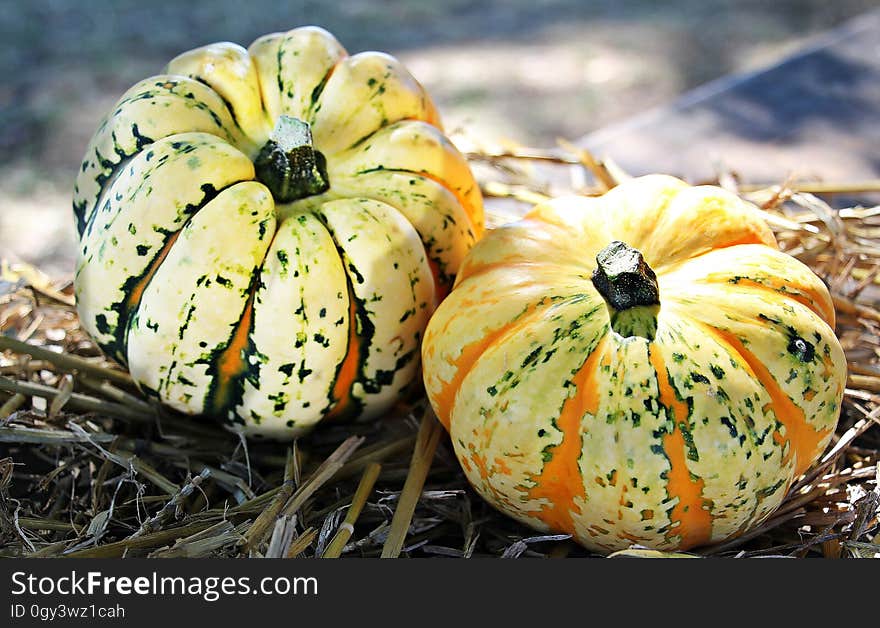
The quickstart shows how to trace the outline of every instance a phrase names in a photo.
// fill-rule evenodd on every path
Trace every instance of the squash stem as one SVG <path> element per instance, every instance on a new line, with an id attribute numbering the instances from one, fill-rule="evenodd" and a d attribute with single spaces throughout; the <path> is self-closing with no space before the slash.
<path id="1" fill-rule="evenodd" d="M 637 335 L 653 339 L 656 329 L 656 317 L 660 306 L 658 284 L 655 272 L 645 261 L 641 252 L 620 241 L 614 241 L 599 252 L 596 259 L 597 267 L 592 276 L 592 283 L 605 300 L 609 308 L 612 328 L 621 335 L 628 337 Z"/>
<path id="2" fill-rule="evenodd" d="M 278 203 L 286 203 L 325 192 L 329 187 L 325 157 L 313 147 L 311 131 L 308 123 L 288 115 L 280 115 L 269 139 L 263 147 L 254 162 L 256 178 L 267 186 Z"/>
<path id="3" fill-rule="evenodd" d="M 611 306 L 619 312 L 633 307 L 649 305 L 659 305 L 659 290 L 656 275 L 649 265 L 645 262 L 641 252 L 620 241 L 614 241 L 599 252 L 596 259 L 598 266 L 592 276 L 593 284 Z"/>

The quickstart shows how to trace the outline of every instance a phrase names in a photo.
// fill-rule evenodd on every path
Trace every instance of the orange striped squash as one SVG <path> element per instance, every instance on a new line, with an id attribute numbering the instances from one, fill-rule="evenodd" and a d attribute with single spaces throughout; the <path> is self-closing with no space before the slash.
<path id="1" fill-rule="evenodd" d="M 523 219 L 492 231 L 466 256 L 452 292 L 431 318 L 422 347 L 425 385 L 434 410 L 450 434 L 458 458 L 473 487 L 496 508 L 537 529 L 568 533 L 587 548 L 604 553 L 636 544 L 658 549 L 686 549 L 735 537 L 766 518 L 779 505 L 791 483 L 823 453 L 837 424 L 846 376 L 845 356 L 833 330 L 835 313 L 827 288 L 807 266 L 781 251 L 756 208 L 716 186 L 692 187 L 673 177 L 654 175 L 628 181 L 599 198 L 563 197 L 537 207 Z"/>

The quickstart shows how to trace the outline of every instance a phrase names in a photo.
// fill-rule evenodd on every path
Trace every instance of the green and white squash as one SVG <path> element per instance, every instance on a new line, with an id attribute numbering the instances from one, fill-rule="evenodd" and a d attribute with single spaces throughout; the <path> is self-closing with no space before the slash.
<path id="1" fill-rule="evenodd" d="M 226 42 L 186 52 L 172 61 L 163 74 L 143 80 L 126 92 L 98 128 L 85 154 L 74 192 L 74 211 L 80 242 L 75 285 L 81 323 L 103 350 L 129 368 L 139 387 L 182 412 L 222 417 L 247 434 L 289 439 L 327 418 L 376 416 L 393 404 L 418 372 L 420 341 L 430 314 L 449 288 L 463 257 L 483 231 L 482 197 L 465 160 L 443 134 L 435 108 L 421 86 L 395 58 L 374 51 L 349 56 L 332 35 L 319 28 L 307 27 L 261 37 L 247 49 Z"/>

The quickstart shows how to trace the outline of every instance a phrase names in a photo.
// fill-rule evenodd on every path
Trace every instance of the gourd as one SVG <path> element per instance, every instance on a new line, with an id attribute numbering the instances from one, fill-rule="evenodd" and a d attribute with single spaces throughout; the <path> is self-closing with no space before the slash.
<path id="1" fill-rule="evenodd" d="M 219 417 L 247 435 L 292 438 L 323 420 L 372 417 L 388 409 L 418 375 L 420 340 L 431 312 L 450 286 L 463 257 L 483 231 L 482 197 L 464 158 L 443 134 L 437 111 L 423 88 L 397 60 L 383 53 L 367 52 L 349 56 L 332 34 L 311 26 L 261 37 L 247 49 L 227 42 L 190 50 L 171 61 L 163 74 L 142 80 L 126 92 L 102 122 L 87 148 L 74 190 L 74 213 L 80 241 L 74 284 L 81 323 L 105 352 L 126 366 L 141 389 L 182 412 Z"/>
<path id="2" fill-rule="evenodd" d="M 845 357 L 833 330 L 835 314 L 827 288 L 807 266 L 778 250 L 774 237 L 755 207 L 716 186 L 692 187 L 673 177 L 655 175 L 629 180 L 599 198 L 565 197 L 538 206 L 522 219 L 489 232 L 466 257 L 453 290 L 431 318 L 423 345 L 424 382 L 431 404 L 447 431 L 467 478 L 483 498 L 503 512 L 537 529 L 568 533 L 587 548 L 604 553 L 636 544 L 657 549 L 686 549 L 735 537 L 766 518 L 780 503 L 791 483 L 819 457 L 831 438 L 838 419 L 846 377 Z"/>

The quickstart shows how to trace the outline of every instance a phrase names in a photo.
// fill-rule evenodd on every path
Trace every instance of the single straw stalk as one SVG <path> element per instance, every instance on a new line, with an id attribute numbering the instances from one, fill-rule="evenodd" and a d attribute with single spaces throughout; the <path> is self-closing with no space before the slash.
<path id="1" fill-rule="evenodd" d="M 340 557 L 343 549 L 353 533 L 355 524 L 372 490 L 381 470 L 381 465 L 377 463 L 369 463 L 360 481 L 345 519 L 322 556 L 326 558 L 336 558 Z"/>
<path id="2" fill-rule="evenodd" d="M 397 507 L 393 516 L 390 529 L 381 553 L 381 558 L 397 558 L 401 551 L 411 522 L 442 433 L 442 428 L 432 409 L 428 407 L 423 415 L 408 474 L 398 500 Z"/>

